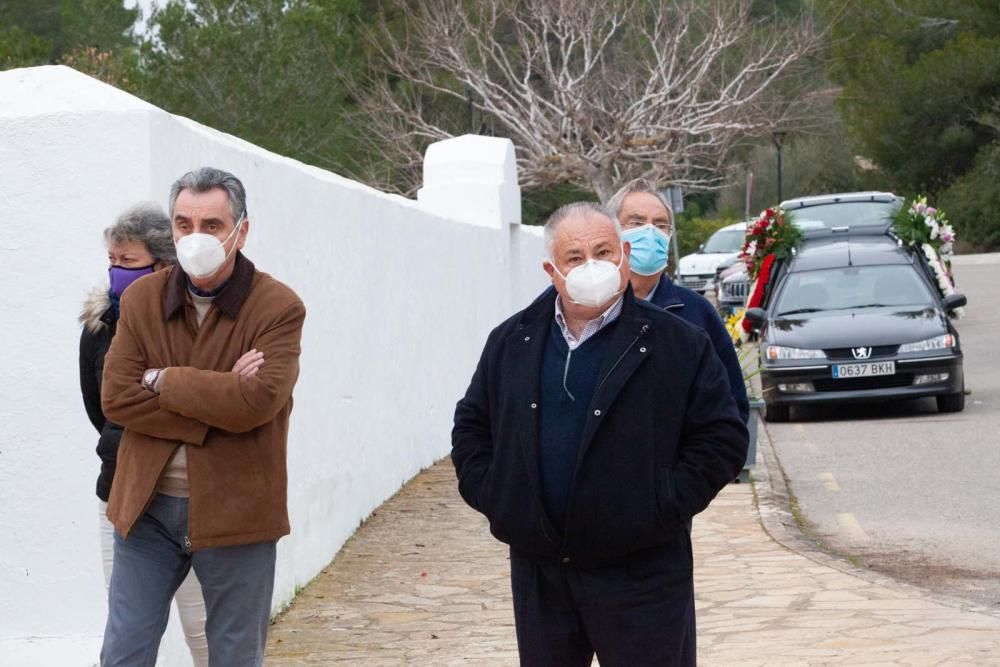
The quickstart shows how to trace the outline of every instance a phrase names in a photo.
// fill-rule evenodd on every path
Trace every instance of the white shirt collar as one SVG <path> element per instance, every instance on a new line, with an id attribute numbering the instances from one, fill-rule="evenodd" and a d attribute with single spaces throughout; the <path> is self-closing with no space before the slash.
<path id="1" fill-rule="evenodd" d="M 596 318 L 588 321 L 585 325 L 578 340 L 570 331 L 563 312 L 561 295 L 557 295 L 555 303 L 555 319 L 570 350 L 574 350 L 591 337 L 618 318 L 622 309 L 624 297 L 624 292 L 600 315 Z"/>

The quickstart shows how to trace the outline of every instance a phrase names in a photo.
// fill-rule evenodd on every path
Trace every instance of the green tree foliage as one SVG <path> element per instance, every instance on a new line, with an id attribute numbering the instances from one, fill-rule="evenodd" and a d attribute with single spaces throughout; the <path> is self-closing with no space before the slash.
<path id="1" fill-rule="evenodd" d="M 855 191 L 864 188 L 863 178 L 852 152 L 843 127 L 834 118 L 826 132 L 819 134 L 786 136 L 782 144 L 782 200 L 802 196 Z M 753 174 L 753 181 L 749 214 L 754 217 L 761 211 L 778 203 L 777 184 L 777 151 L 773 142 L 764 140 L 755 145 L 742 162 L 733 166 L 730 172 L 731 185 L 719 193 L 717 203 L 718 209 L 728 215 L 743 217 L 745 210 L 747 172 Z"/>
<path id="2" fill-rule="evenodd" d="M 543 225 L 551 214 L 563 205 L 578 201 L 597 201 L 596 195 L 589 191 L 571 184 L 561 184 L 544 188 L 538 188 L 522 191 L 522 224 L 535 225 Z"/>
<path id="3" fill-rule="evenodd" d="M 0 27 L 0 69 L 9 69 L 17 67 L 46 64 L 52 46 L 47 40 L 16 25 Z"/>
<path id="4" fill-rule="evenodd" d="M 1000 151 L 1000 145 L 995 144 L 979 152 L 973 168 L 943 193 L 939 200 L 940 207 L 946 211 L 953 224 L 961 224 L 961 234 L 956 245 L 960 251 L 993 250 L 1000 248 L 1000 214 Z"/>
<path id="5" fill-rule="evenodd" d="M 842 106 L 845 119 L 863 154 L 878 165 L 882 185 L 903 194 L 927 193 L 933 199 L 943 197 L 961 210 L 948 210 L 961 238 L 988 243 L 997 236 L 996 223 L 989 222 L 993 211 L 974 211 L 972 201 L 985 205 L 990 197 L 973 194 L 973 183 L 981 185 L 995 160 L 998 126 L 982 120 L 1000 103 L 1000 4 L 992 0 L 858 0 L 834 27 L 831 74 L 845 85 Z M 840 3 L 828 0 L 831 10 Z"/>
<path id="6" fill-rule="evenodd" d="M 342 118 L 349 101 L 335 71 L 360 56 L 353 27 L 362 5 L 358 0 L 173 0 L 152 15 L 150 35 L 141 47 L 139 91 L 142 96 L 156 105 L 286 155 L 326 168 L 336 168 L 352 154 Z"/>
<path id="7" fill-rule="evenodd" d="M 139 14 L 138 8 L 126 9 L 121 0 L 0 0 L 0 69 L 60 63 L 68 55 L 76 51 L 89 48 L 102 52 L 124 51 L 134 44 L 133 26 Z"/>

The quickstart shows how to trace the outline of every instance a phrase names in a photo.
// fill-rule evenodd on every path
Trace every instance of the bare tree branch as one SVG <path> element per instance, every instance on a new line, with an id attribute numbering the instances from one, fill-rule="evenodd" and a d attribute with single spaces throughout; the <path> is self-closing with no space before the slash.
<path id="1" fill-rule="evenodd" d="M 950 29 L 958 26 L 959 21 L 954 19 L 948 19 L 937 17 L 920 16 L 899 6 L 895 0 L 887 0 L 889 7 L 897 13 L 908 18 L 919 19 L 921 27 L 925 29 L 932 30 Z"/>
<path id="2" fill-rule="evenodd" d="M 424 103 L 428 97 L 462 103 L 470 91 L 475 108 L 516 145 L 522 187 L 569 183 L 584 186 L 606 199 L 622 181 L 641 176 L 698 190 L 723 186 L 726 159 L 737 142 L 778 129 L 808 129 L 810 85 L 784 86 L 820 46 L 820 35 L 805 18 L 791 25 L 763 25 L 750 16 L 751 0 L 606 0 L 597 4 L 575 0 L 485 0 L 475 3 L 457 3 L 452 0 L 427 0 L 411 5 L 407 29 L 401 36 L 384 24 L 369 37 L 378 59 L 366 79 L 352 81 L 354 95 L 365 115 L 372 142 L 410 164 L 427 143 L 457 134 L 463 128 Z"/>

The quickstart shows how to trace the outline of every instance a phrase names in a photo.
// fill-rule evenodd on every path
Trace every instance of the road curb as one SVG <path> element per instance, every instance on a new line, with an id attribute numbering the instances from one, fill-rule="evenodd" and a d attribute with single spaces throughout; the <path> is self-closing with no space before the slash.
<path id="1" fill-rule="evenodd" d="M 964 611 L 980 613 L 1000 618 L 1000 610 L 956 597 L 937 593 L 853 563 L 840 553 L 824 547 L 800 528 L 791 508 L 793 495 L 765 421 L 761 419 L 758 431 L 758 460 L 751 473 L 751 477 L 758 520 L 763 530 L 776 544 L 813 562 L 870 583 L 905 592 L 913 596 Z"/>

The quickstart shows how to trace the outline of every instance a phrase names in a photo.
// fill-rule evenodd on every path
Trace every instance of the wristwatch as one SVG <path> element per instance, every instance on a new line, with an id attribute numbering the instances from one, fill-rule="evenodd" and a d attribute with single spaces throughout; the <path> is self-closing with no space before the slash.
<path id="1" fill-rule="evenodd" d="M 162 369 L 150 369 L 143 375 L 142 382 L 142 386 L 146 389 L 155 392 L 155 385 L 160 373 L 162 372 Z"/>

